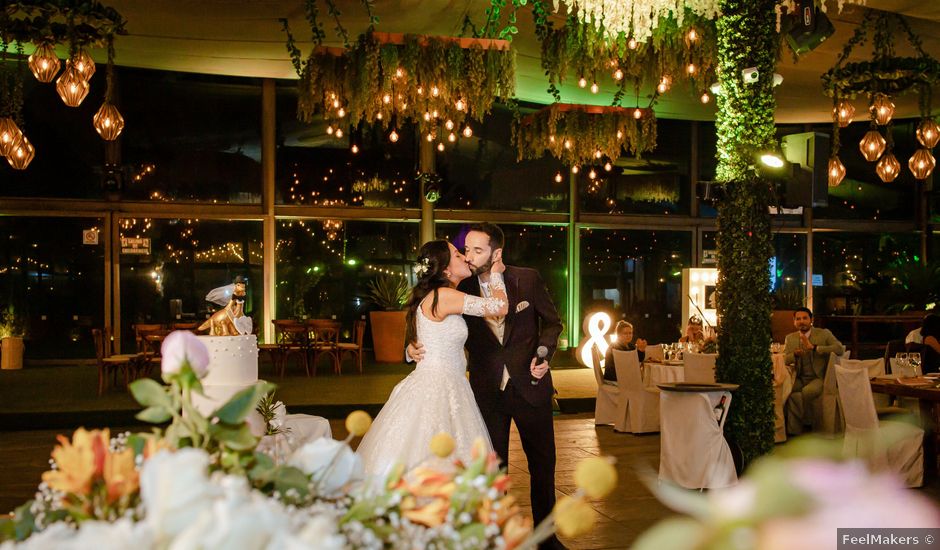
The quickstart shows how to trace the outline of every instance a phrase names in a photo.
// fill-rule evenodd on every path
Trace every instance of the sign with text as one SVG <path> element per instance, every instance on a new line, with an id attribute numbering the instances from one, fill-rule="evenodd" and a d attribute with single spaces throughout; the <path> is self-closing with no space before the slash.
<path id="1" fill-rule="evenodd" d="M 82 230 L 82 241 L 84 245 L 99 245 L 98 236 L 98 231 L 99 230 L 95 229 Z"/>
<path id="2" fill-rule="evenodd" d="M 143 238 L 121 237 L 121 254 L 138 255 L 150 255 L 151 251 L 151 238 Z"/>
<path id="3" fill-rule="evenodd" d="M 713 249 L 702 249 L 702 265 L 717 265 L 717 250 Z"/>

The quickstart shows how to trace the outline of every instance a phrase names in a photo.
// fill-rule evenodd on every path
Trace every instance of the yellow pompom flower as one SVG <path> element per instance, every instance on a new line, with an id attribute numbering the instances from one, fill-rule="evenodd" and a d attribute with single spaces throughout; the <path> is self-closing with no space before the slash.
<path id="1" fill-rule="evenodd" d="M 453 453 L 455 446 L 455 442 L 451 435 L 445 432 L 440 432 L 431 439 L 430 446 L 432 453 L 441 458 L 445 458 L 449 456 Z"/>
<path id="2" fill-rule="evenodd" d="M 560 534 L 566 537 L 574 537 L 587 532 L 592 529 L 596 520 L 596 513 L 593 508 L 581 499 L 565 496 L 558 500 L 554 509 L 554 517 L 556 525 Z"/>
<path id="3" fill-rule="evenodd" d="M 369 429 L 372 423 L 372 419 L 370 415 L 364 411 L 358 410 L 349 414 L 346 420 L 345 426 L 348 432 L 353 435 L 359 437 L 363 436 Z"/>
<path id="4" fill-rule="evenodd" d="M 616 470 L 609 460 L 603 457 L 595 457 L 582 460 L 577 466 L 574 476 L 575 483 L 581 489 L 591 498 L 602 498 L 609 494 L 615 487 L 617 483 L 617 474 Z"/>

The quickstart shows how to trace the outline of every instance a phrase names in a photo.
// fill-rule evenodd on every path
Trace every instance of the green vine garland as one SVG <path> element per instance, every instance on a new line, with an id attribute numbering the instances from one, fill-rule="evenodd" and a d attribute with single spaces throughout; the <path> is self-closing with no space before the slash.
<path id="1" fill-rule="evenodd" d="M 302 66 L 298 114 L 301 120 L 309 122 L 320 112 L 332 123 L 355 126 L 362 122 L 386 127 L 400 125 L 406 120 L 413 120 L 422 134 L 457 132 L 469 120 L 481 120 L 491 109 L 495 99 L 509 100 L 515 93 L 515 55 L 506 42 L 407 35 L 401 37 L 368 31 L 350 49 L 317 48 Z M 465 48 L 459 40 L 473 41 Z M 444 127 L 449 120 L 453 128 Z"/>
<path id="2" fill-rule="evenodd" d="M 768 207 L 774 201 L 769 185 L 757 176 L 754 165 L 756 153 L 775 147 L 774 100 L 772 81 L 779 44 L 773 24 L 775 0 L 724 0 L 721 4 L 722 17 L 717 22 L 719 79 L 723 92 L 717 97 L 718 179 L 725 184 L 725 197 L 718 207 L 718 295 L 717 313 L 721 321 L 718 344 L 721 351 L 716 364 L 717 379 L 723 382 L 739 384 L 726 426 L 727 433 L 741 448 L 745 461 L 750 461 L 773 450 L 774 424 L 770 327 L 771 305 L 767 267 L 773 252 Z M 744 84 L 741 70 L 755 66 L 763 77 L 756 83 Z"/>
<path id="3" fill-rule="evenodd" d="M 7 44 L 17 42 L 21 43 L 49 41 L 53 43 L 66 43 L 73 42 L 74 47 L 83 47 L 106 46 L 109 37 L 126 34 L 125 26 L 126 22 L 119 12 L 96 1 L 77 2 L 62 0 L 22 0 L 5 3 L 0 13 L 0 35 Z"/>
<path id="4" fill-rule="evenodd" d="M 596 164 L 605 159 L 617 159 L 623 151 L 639 156 L 656 148 L 656 117 L 652 110 L 640 108 L 640 119 L 636 117 L 636 109 L 561 104 L 555 103 L 514 123 L 513 128 L 513 140 L 518 152 L 518 160 L 539 158 L 547 151 L 567 165 Z"/>

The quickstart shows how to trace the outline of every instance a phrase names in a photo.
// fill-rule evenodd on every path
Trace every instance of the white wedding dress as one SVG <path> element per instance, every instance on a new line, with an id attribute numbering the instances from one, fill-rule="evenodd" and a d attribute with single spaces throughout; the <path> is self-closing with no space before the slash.
<path id="1" fill-rule="evenodd" d="M 451 435 L 456 443 L 452 459 L 457 458 L 467 463 L 471 458 L 471 449 L 476 439 L 483 439 L 487 452 L 493 451 L 490 438 L 466 375 L 466 359 L 464 347 L 467 336 L 467 327 L 462 315 L 450 315 L 438 322 L 427 318 L 419 306 L 416 313 L 417 340 L 424 345 L 425 355 L 412 372 L 394 388 L 386 403 L 363 438 L 357 450 L 363 462 L 365 473 L 377 480 L 384 480 L 395 464 L 403 464 L 406 472 L 417 466 L 432 464 L 439 468 L 444 462 L 434 457 L 430 450 L 430 440 L 441 431 Z M 492 306 L 493 299 L 465 296 L 464 313 L 481 316 Z"/>

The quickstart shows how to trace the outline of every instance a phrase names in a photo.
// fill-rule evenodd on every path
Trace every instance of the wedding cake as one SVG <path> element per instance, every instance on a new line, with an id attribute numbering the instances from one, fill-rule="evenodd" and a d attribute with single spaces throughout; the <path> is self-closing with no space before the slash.
<path id="1" fill-rule="evenodd" d="M 197 336 L 208 349 L 210 358 L 207 376 L 201 380 L 205 396 L 193 395 L 193 404 L 203 415 L 208 415 L 238 392 L 253 385 L 258 379 L 258 348 L 256 335 L 249 334 L 236 336 Z"/>

